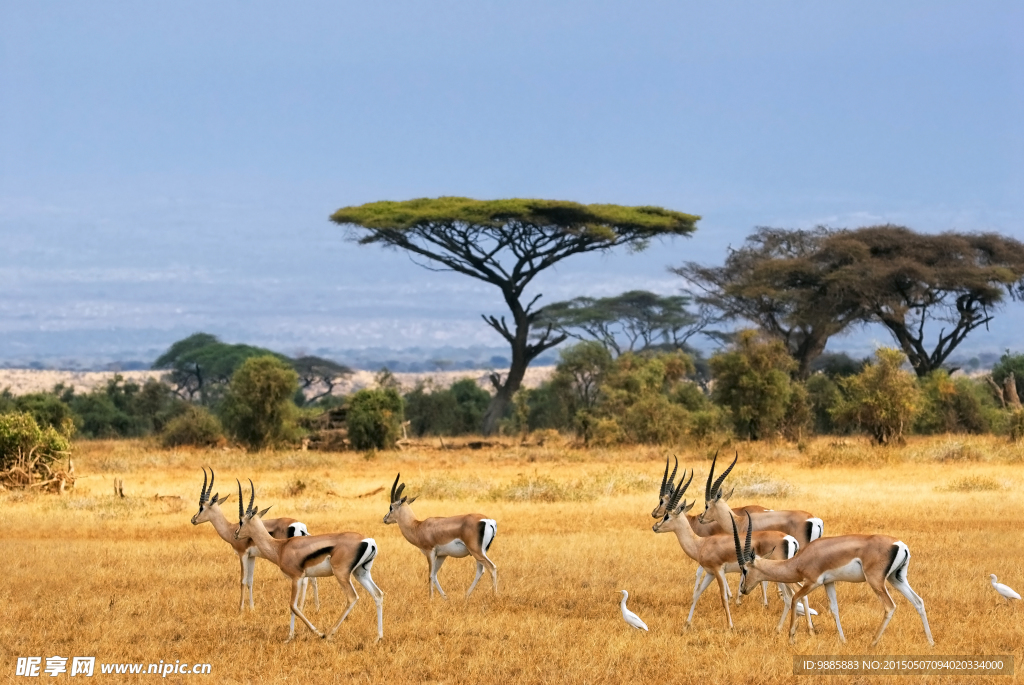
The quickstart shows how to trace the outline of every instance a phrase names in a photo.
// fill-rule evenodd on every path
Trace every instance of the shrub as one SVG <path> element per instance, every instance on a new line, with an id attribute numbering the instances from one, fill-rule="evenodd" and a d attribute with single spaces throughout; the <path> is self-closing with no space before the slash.
<path id="1" fill-rule="evenodd" d="M 1024 440 L 1024 410 L 1019 410 L 1010 414 L 1010 417 L 1007 423 L 1007 432 L 1012 442 L 1019 442 Z"/>
<path id="2" fill-rule="evenodd" d="M 420 384 L 412 391 L 405 396 L 405 415 L 410 422 L 410 430 L 415 436 L 432 435 L 460 435 L 479 432 L 485 411 L 491 399 L 490 394 L 469 377 L 455 382 L 450 388 L 442 390 L 432 389 L 425 384 Z"/>
<path id="3" fill-rule="evenodd" d="M 919 392 L 913 375 L 901 368 L 907 357 L 900 351 L 889 348 L 879 348 L 876 352 L 876 361 L 868 364 L 861 373 L 840 380 L 839 385 L 846 395 L 835 411 L 836 418 L 841 422 L 864 430 L 879 444 L 889 444 L 902 441 L 904 431 L 909 427 L 919 400 Z"/>
<path id="4" fill-rule="evenodd" d="M 921 406 L 915 417 L 914 426 L 915 432 L 926 434 L 947 433 L 988 433 L 992 426 L 992 415 L 998 412 L 989 391 L 970 379 L 964 378 L 953 380 L 945 370 L 937 370 L 919 381 L 922 401 Z"/>
<path id="5" fill-rule="evenodd" d="M 73 431 L 73 424 L 66 420 L 59 429 L 50 426 L 40 427 L 30 413 L 24 412 L 0 413 L 0 475 L 7 486 L 23 487 L 53 475 L 51 463 L 69 454 L 71 446 L 70 438 Z"/>
<path id="6" fill-rule="evenodd" d="M 737 434 L 754 439 L 766 438 L 782 429 L 793 391 L 793 384 L 789 376 L 797 366 L 780 341 L 763 339 L 753 329 L 739 332 L 732 349 L 712 356 L 710 363 L 714 380 L 713 399 L 730 410 Z"/>
<path id="7" fill-rule="evenodd" d="M 836 409 L 842 400 L 842 394 L 837 383 L 830 377 L 824 373 L 815 373 L 809 377 L 805 383 L 808 398 L 811 422 L 815 432 L 819 434 L 834 434 L 845 432 L 836 422 L 834 416 Z"/>
<path id="8" fill-rule="evenodd" d="M 350 398 L 347 418 L 348 436 L 353 448 L 360 450 L 381 449 L 393 449 L 401 433 L 401 424 L 403 420 L 403 400 L 394 387 L 381 388 L 360 390 Z"/>
<path id="9" fill-rule="evenodd" d="M 247 358 L 233 375 L 223 408 L 224 423 L 234 437 L 252 449 L 259 449 L 296 438 L 294 423 L 295 407 L 292 399 L 298 387 L 298 377 L 293 369 L 276 356 L 266 355 Z"/>
<path id="10" fill-rule="evenodd" d="M 941 491 L 950 492 L 979 492 L 1000 490 L 1003 489 L 1003 485 L 991 478 L 981 475 L 972 475 L 955 479 L 951 481 L 944 486 L 936 489 Z"/>
<path id="11" fill-rule="evenodd" d="M 1019 399 L 1024 400 L 1024 354 L 1015 354 L 1007 350 L 1001 357 L 998 363 L 994 365 L 991 372 L 993 380 L 1001 389 L 1007 377 L 1012 373 L 1015 380 L 1015 386 Z"/>
<path id="12" fill-rule="evenodd" d="M 223 431 L 220 421 L 202 406 L 190 405 L 181 414 L 167 422 L 160 437 L 161 443 L 164 447 L 193 446 L 199 447 L 216 445 L 223 441 Z"/>

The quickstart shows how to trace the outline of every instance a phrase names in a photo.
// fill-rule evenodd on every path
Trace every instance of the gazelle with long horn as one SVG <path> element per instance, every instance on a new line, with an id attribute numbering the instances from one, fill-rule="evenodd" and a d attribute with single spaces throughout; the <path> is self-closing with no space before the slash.
<path id="1" fill-rule="evenodd" d="M 216 475 L 211 467 L 208 488 L 206 471 L 203 467 L 204 480 L 199 501 L 199 511 L 190 519 L 193 525 L 210 522 L 220 537 L 231 546 L 239 559 L 241 567 L 241 596 L 239 612 L 244 611 L 247 594 L 250 610 L 254 610 L 253 589 L 255 565 L 255 559 L 261 555 L 255 544 L 250 539 L 235 539 L 233 527 L 219 507 L 229 498 L 229 494 L 220 499 L 216 493 L 211 496 Z M 283 539 L 310 535 L 305 524 L 292 518 L 279 518 L 264 521 L 264 526 L 273 538 Z M 316 578 L 312 580 L 317 611 L 320 605 Z M 305 602 L 305 587 L 301 603 Z"/>
<path id="2" fill-rule="evenodd" d="M 909 600 L 920 616 L 929 645 L 934 645 L 928 622 L 923 599 L 913 591 L 907 579 L 910 554 L 908 546 L 898 539 L 883 535 L 847 535 L 815 540 L 804 547 L 800 554 L 790 559 L 780 560 L 760 558 L 751 542 L 753 523 L 748 517 L 745 544 L 741 549 L 739 533 L 733 524 L 733 538 L 741 569 L 740 592 L 744 594 L 764 580 L 787 583 L 804 583 L 794 597 L 796 602 L 815 589 L 824 585 L 841 642 L 846 642 L 840 621 L 834 583 L 839 582 L 867 582 L 882 604 L 885 615 L 872 643 L 876 646 L 896 609 L 886 586 L 887 581 Z M 795 643 L 796 624 L 794 615 L 790 620 L 789 643 Z M 809 631 L 814 635 L 814 628 L 809 624 Z"/>
<path id="3" fill-rule="evenodd" d="M 250 538 L 258 547 L 262 556 L 279 567 L 292 583 L 290 606 L 290 623 L 288 641 L 293 640 L 296 615 L 317 636 L 326 639 L 332 636 L 357 603 L 358 595 L 352 582 L 353 577 L 366 589 L 376 604 L 377 614 L 378 640 L 383 637 L 382 609 L 384 593 L 373 581 L 371 571 L 378 549 L 375 540 L 354 532 L 335 533 L 289 538 L 282 541 L 271 536 L 261 520 L 261 512 L 254 507 L 254 487 L 250 479 L 251 493 L 248 508 L 242 509 L 242 488 L 239 482 L 239 525 L 235 533 L 236 539 Z M 301 589 L 306 578 L 325 577 L 334 575 L 349 601 L 343 614 L 331 630 L 325 634 L 320 632 L 303 613 L 299 602 Z"/>
<path id="4" fill-rule="evenodd" d="M 670 477 L 669 472 L 669 461 L 666 457 L 666 465 L 660 490 L 659 504 L 651 513 L 652 518 L 659 519 L 664 517 L 674 489 L 674 480 L 678 466 L 678 459 L 674 457 L 675 461 Z M 704 523 L 700 522 L 697 515 L 685 514 L 686 518 L 691 528 L 695 534 L 701 537 L 716 535 L 728 534 L 728 530 L 723 528 L 715 521 Z M 760 505 L 753 504 L 731 510 L 735 515 L 740 516 L 748 512 L 772 511 Z M 694 588 L 696 592 L 705 574 L 703 567 L 698 566 L 696 571 Z M 767 588 L 765 583 L 764 590 L 765 601 L 767 604 Z M 727 584 L 726 589 L 727 597 L 731 597 L 731 592 Z"/>
<path id="5" fill-rule="evenodd" d="M 382 519 L 385 524 L 397 523 L 404 538 L 419 549 L 428 560 L 430 595 L 432 599 L 435 586 L 443 598 L 448 599 L 437 579 L 437 574 L 447 557 L 459 558 L 471 555 L 476 561 L 476 575 L 466 594 L 467 599 L 471 594 L 485 569 L 489 571 L 492 578 L 494 594 L 498 590 L 496 566 L 487 554 L 496 534 L 496 521 L 481 514 L 474 513 L 451 517 L 429 518 L 419 521 L 415 517 L 410 505 L 418 498 L 403 496 L 405 484 L 399 485 L 400 472 L 391 488 L 389 513 Z"/>
<path id="6" fill-rule="evenodd" d="M 821 537 L 823 530 L 823 522 L 806 511 L 798 510 L 766 510 L 761 512 L 749 511 L 750 517 L 758 531 L 775 530 L 791 535 L 804 547 L 810 542 Z M 738 461 L 738 453 L 728 468 L 713 483 L 717 452 L 709 472 L 705 489 L 705 509 L 697 518 L 701 524 L 716 522 L 727 535 L 734 519 L 733 510 L 728 506 L 727 501 L 733 492 L 723 495 L 722 484 Z M 744 531 L 743 527 L 745 519 L 741 517 L 741 535 Z"/>
<path id="7" fill-rule="evenodd" d="M 699 588 L 694 591 L 693 599 L 687 619 L 687 626 L 691 624 L 697 601 L 713 579 L 718 581 L 723 606 L 725 610 L 729 629 L 733 627 L 727 592 L 726 573 L 740 573 L 740 567 L 731 541 L 727 535 L 716 535 L 702 538 L 695 534 L 685 519 L 685 514 L 696 502 L 687 503 L 683 496 L 693 478 L 693 472 L 687 481 L 684 476 L 675 487 L 664 517 L 653 526 L 654 533 L 674 532 L 684 552 L 706 570 L 707 575 Z M 764 531 L 755 536 L 754 543 L 761 553 L 773 558 L 791 558 L 799 550 L 799 544 L 793 537 L 777 531 Z M 784 610 L 779 625 L 783 622 L 790 609 L 792 590 L 782 584 Z"/>

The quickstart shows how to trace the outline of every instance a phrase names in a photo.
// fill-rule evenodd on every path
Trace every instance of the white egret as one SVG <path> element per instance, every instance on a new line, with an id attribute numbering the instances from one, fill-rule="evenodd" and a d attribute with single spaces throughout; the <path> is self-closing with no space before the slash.
<path id="1" fill-rule="evenodd" d="M 622 590 L 622 597 L 620 605 L 622 614 L 625 621 L 634 628 L 641 629 L 645 631 L 649 630 L 647 625 L 634 613 L 626 608 L 626 603 L 628 596 L 628 591 Z"/>
<path id="2" fill-rule="evenodd" d="M 990 574 L 990 581 L 992 586 L 998 594 L 1007 599 L 1008 604 L 1012 599 L 1021 600 L 1021 595 L 1006 585 L 997 582 L 997 578 L 995 574 Z"/>

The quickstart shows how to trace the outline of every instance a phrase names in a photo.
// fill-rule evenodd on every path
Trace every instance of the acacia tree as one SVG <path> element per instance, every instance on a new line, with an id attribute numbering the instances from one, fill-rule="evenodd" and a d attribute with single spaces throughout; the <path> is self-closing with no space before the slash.
<path id="1" fill-rule="evenodd" d="M 821 242 L 822 260 L 830 264 L 829 289 L 835 298 L 855 305 L 864 321 L 878 321 L 888 329 L 907 356 L 918 376 L 922 377 L 939 368 L 969 333 L 992 320 L 995 310 L 1007 296 L 1015 299 L 1021 295 L 1024 276 L 1024 243 L 995 233 L 975 234 L 956 233 L 920 234 L 902 226 L 882 225 L 834 232 Z M 929 340 L 940 325 L 936 338 Z"/>
<path id="2" fill-rule="evenodd" d="M 511 345 L 511 366 L 506 378 L 491 375 L 496 393 L 483 417 L 483 433 L 492 434 L 520 386 L 529 363 L 546 350 L 564 341 L 568 337 L 549 324 L 535 326 L 539 312 L 532 307 L 542 295 L 525 300 L 527 287 L 537 275 L 572 255 L 626 246 L 639 251 L 654 237 L 691 234 L 699 217 L 656 207 L 629 207 L 614 205 L 584 205 L 572 202 L 531 199 L 514 199 L 485 201 L 454 197 L 394 202 L 377 202 L 338 210 L 330 219 L 349 228 L 352 236 L 360 245 L 376 244 L 401 249 L 428 261 L 419 265 L 432 270 L 458 272 L 498 287 L 513 319 L 509 325 L 505 316 L 483 315 L 484 320 Z"/>
<path id="3" fill-rule="evenodd" d="M 756 324 L 769 335 L 783 343 L 796 364 L 793 371 L 798 378 L 805 379 L 810 375 L 812 362 L 824 351 L 828 339 L 862 318 L 863 310 L 840 289 L 833 288 L 831 277 L 835 267 L 822 251 L 823 242 L 834 232 L 824 227 L 807 230 L 791 230 L 762 227 L 746 238 L 744 246 L 730 251 L 723 266 L 705 266 L 692 261 L 671 270 L 703 291 L 698 301 L 722 312 L 724 318 L 743 319 Z"/>
<path id="4" fill-rule="evenodd" d="M 342 364 L 320 357 L 307 355 L 296 358 L 291 361 L 291 365 L 298 375 L 300 390 L 304 393 L 312 388 L 323 388 L 320 392 L 309 397 L 305 401 L 310 404 L 323 397 L 331 395 L 335 386 L 339 384 L 344 377 L 352 375 L 352 369 Z"/>
<path id="5" fill-rule="evenodd" d="M 174 343 L 166 352 L 154 361 L 152 368 L 169 370 L 168 378 L 176 395 L 187 401 L 198 401 L 206 405 L 213 405 L 221 399 L 235 372 L 249 358 L 270 355 L 287 362 L 286 357 L 267 349 L 243 344 L 230 344 L 222 342 L 215 336 L 205 333 L 196 333 Z"/>
<path id="6" fill-rule="evenodd" d="M 539 313 L 539 321 L 581 341 L 594 340 L 616 355 L 629 351 L 636 351 L 662 346 L 683 349 L 695 334 L 715 335 L 705 329 L 714 320 L 708 307 L 703 305 L 696 314 L 688 309 L 693 299 L 688 295 L 662 296 L 648 291 L 636 290 L 610 297 L 602 298 L 581 297 L 545 306 Z"/>

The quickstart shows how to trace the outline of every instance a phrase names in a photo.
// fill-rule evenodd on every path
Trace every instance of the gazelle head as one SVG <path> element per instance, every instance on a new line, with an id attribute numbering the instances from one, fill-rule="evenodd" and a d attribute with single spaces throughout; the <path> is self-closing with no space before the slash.
<path id="1" fill-rule="evenodd" d="M 666 510 L 662 518 L 654 524 L 652 529 L 655 533 L 676 531 L 679 526 L 684 526 L 689 530 L 689 524 L 684 515 L 694 506 L 695 502 L 691 502 L 687 505 L 686 500 L 682 498 L 694 475 L 691 470 L 690 479 L 686 480 L 685 470 L 677 487 L 674 488 L 665 506 Z"/>
<path id="2" fill-rule="evenodd" d="M 398 512 L 402 506 L 410 504 L 416 500 L 416 497 L 409 498 L 402 495 L 405 487 L 404 482 L 399 486 L 400 472 L 396 478 L 391 490 L 389 511 L 382 520 L 386 524 L 398 523 Z"/>
<path id="3" fill-rule="evenodd" d="M 678 461 L 677 457 L 670 477 L 668 471 L 669 465 L 669 461 L 666 457 L 666 465 L 661 486 L 658 506 L 653 510 L 651 514 L 653 518 L 663 518 L 667 512 L 667 505 L 673 493 L 674 485 L 674 478 L 676 474 L 678 466 Z"/>
<path id="4" fill-rule="evenodd" d="M 268 507 L 262 510 L 257 510 L 254 505 L 254 500 L 255 488 L 250 478 L 250 483 L 251 493 L 249 503 L 247 507 L 243 509 L 243 499 L 242 487 L 239 481 L 236 479 L 238 485 L 239 507 L 239 525 L 235 532 L 235 539 L 243 539 L 253 537 L 252 533 L 253 519 L 260 518 L 272 507 Z"/>
<path id="5" fill-rule="evenodd" d="M 218 498 L 218 494 L 214 494 L 210 496 L 214 483 L 214 473 L 211 467 L 210 476 L 209 488 L 207 488 L 207 475 L 204 467 L 204 481 L 199 501 L 199 511 L 191 518 L 191 522 L 194 526 L 204 522 L 210 521 L 211 511 L 214 507 L 219 505 L 226 501 L 229 496 Z"/>
<path id="6" fill-rule="evenodd" d="M 752 524 L 750 514 L 747 513 L 747 528 L 745 544 L 741 547 L 735 521 L 732 521 L 733 535 L 741 575 L 740 588 L 741 594 L 746 595 L 760 583 L 765 578 L 755 564 L 757 556 L 752 547 Z"/>
<path id="7" fill-rule="evenodd" d="M 715 518 L 710 510 L 720 502 L 724 503 L 727 500 L 731 498 L 735 488 L 726 495 L 724 494 L 721 487 L 725 479 L 734 467 L 738 459 L 738 451 L 734 460 L 726 470 L 713 483 L 715 467 L 718 453 L 716 451 L 708 476 L 705 489 L 705 509 L 698 517 L 698 521 L 703 524 L 713 523 Z"/>

